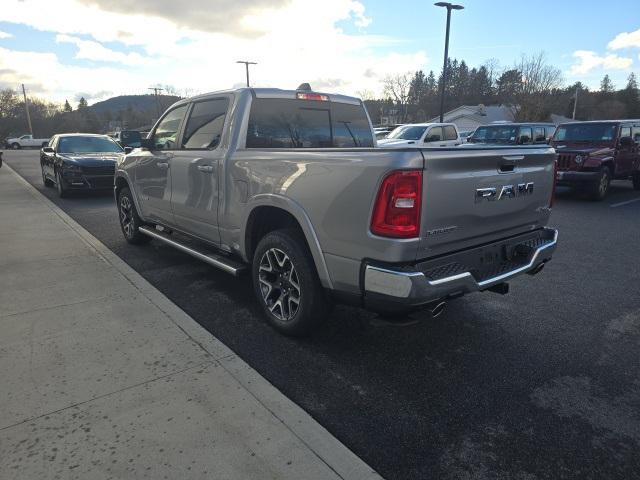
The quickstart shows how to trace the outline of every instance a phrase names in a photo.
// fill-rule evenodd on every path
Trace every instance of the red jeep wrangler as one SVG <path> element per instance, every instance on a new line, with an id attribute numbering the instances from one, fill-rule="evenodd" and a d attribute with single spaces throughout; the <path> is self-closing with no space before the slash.
<path id="1" fill-rule="evenodd" d="M 556 181 L 558 185 L 567 185 L 586 191 L 592 199 L 603 200 L 608 192 L 611 179 L 632 179 L 634 190 L 640 190 L 640 152 L 638 142 L 640 142 L 640 120 L 608 120 L 606 121 L 572 122 L 559 125 L 550 143 L 557 150 L 557 174 Z"/>

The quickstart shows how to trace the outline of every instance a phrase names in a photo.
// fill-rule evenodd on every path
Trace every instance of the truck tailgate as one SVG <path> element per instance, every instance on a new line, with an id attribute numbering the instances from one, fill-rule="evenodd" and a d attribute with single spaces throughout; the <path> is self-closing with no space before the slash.
<path id="1" fill-rule="evenodd" d="M 550 201 L 553 190 L 555 151 L 545 145 L 530 147 L 492 147 L 422 150 L 425 160 L 421 222 L 421 237 L 418 258 L 431 257 L 479 245 L 503 238 L 543 227 L 546 223 L 550 213 Z M 452 155 L 453 149 L 460 155 Z"/>

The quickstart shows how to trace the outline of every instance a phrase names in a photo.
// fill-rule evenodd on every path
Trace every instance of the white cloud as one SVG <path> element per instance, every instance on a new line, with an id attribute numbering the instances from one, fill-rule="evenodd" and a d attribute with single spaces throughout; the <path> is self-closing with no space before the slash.
<path id="1" fill-rule="evenodd" d="M 4 39 L 13 37 L 13 35 L 7 32 L 1 31 L 0 32 L 0 39 Z"/>
<path id="2" fill-rule="evenodd" d="M 632 32 L 623 32 L 617 35 L 614 39 L 609 42 L 608 47 L 610 49 L 616 50 L 625 48 L 634 47 L 640 48 L 640 29 Z"/>
<path id="3" fill-rule="evenodd" d="M 58 34 L 56 37 L 56 43 L 69 43 L 78 47 L 78 51 L 74 58 L 96 61 L 120 63 L 126 65 L 141 65 L 150 63 L 150 59 L 144 57 L 137 53 L 124 53 L 115 51 L 107 48 L 95 41 L 85 40 L 65 34 Z"/>
<path id="4" fill-rule="evenodd" d="M 401 40 L 382 36 L 369 35 L 361 30 L 352 34 L 345 33 L 337 24 L 345 21 L 362 30 L 371 22 L 362 3 L 354 0 L 276 0 L 219 0 L 182 0 L 179 10 L 207 13 L 223 20 L 206 22 L 189 13 L 176 19 L 172 16 L 176 9 L 163 10 L 150 0 L 129 1 L 120 0 L 3 0 L 3 21 L 24 24 L 36 29 L 55 33 L 58 42 L 72 43 L 78 47 L 76 57 L 80 59 L 115 62 L 99 69 L 65 65 L 55 56 L 47 57 L 48 67 L 34 69 L 29 62 L 20 60 L 28 55 L 6 50 L 0 51 L 0 70 L 8 68 L 41 82 L 49 97 L 58 100 L 72 97 L 78 92 L 146 93 L 149 85 L 170 84 L 182 91 L 204 92 L 233 87 L 244 81 L 244 67 L 234 62 L 241 58 L 259 62 L 251 70 L 252 85 L 293 88 L 304 81 L 333 92 L 351 94 L 366 90 L 381 93 L 381 81 L 387 74 L 424 68 L 428 58 L 424 50 L 398 54 L 392 50 Z M 105 42 L 120 42 L 123 46 L 141 48 L 144 54 L 118 52 L 104 46 Z M 169 0 L 158 0 L 158 6 Z M 219 24 L 224 20 L 233 26 Z"/>
<path id="5" fill-rule="evenodd" d="M 597 68 L 603 68 L 613 70 L 625 70 L 631 67 L 633 63 L 633 58 L 623 57 L 613 54 L 599 56 L 596 52 L 583 50 L 573 52 L 573 57 L 576 58 L 576 62 L 571 68 L 570 73 L 573 75 L 577 75 L 586 74 Z"/>

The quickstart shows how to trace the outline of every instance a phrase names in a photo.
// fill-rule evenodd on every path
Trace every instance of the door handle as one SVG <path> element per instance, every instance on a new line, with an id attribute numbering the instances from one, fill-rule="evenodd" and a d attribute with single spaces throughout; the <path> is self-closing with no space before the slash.
<path id="1" fill-rule="evenodd" d="M 157 167 L 161 169 L 166 170 L 169 168 L 169 163 L 167 162 L 156 162 Z"/>
<path id="2" fill-rule="evenodd" d="M 445 147 L 448 145 L 444 144 L 440 144 L 440 147 Z"/>
<path id="3" fill-rule="evenodd" d="M 214 167 L 210 165 L 200 165 L 196 168 L 200 171 L 206 173 L 211 173 L 214 171 Z"/>

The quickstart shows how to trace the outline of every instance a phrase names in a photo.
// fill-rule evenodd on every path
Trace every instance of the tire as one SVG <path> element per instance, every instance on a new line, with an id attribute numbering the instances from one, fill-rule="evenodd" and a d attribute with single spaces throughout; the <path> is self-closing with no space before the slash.
<path id="1" fill-rule="evenodd" d="M 296 229 L 284 229 L 270 232 L 260 240 L 254 254 L 252 266 L 252 280 L 256 297 L 270 325 L 280 332 L 288 336 L 307 336 L 323 322 L 329 310 L 329 305 L 317 275 L 311 254 L 300 231 Z"/>
<path id="2" fill-rule="evenodd" d="M 139 216 L 129 187 L 123 187 L 118 194 L 118 207 L 119 221 L 123 235 L 128 243 L 136 245 L 147 244 L 152 238 L 139 232 L 139 227 L 144 224 Z"/>
<path id="3" fill-rule="evenodd" d="M 45 187 L 52 187 L 54 182 L 53 182 L 48 178 L 46 177 L 43 166 L 41 164 L 41 170 L 43 183 Z"/>
<path id="4" fill-rule="evenodd" d="M 599 178 L 598 176 L 598 181 L 589 186 L 588 193 L 591 198 L 596 201 L 602 201 L 606 196 L 608 192 L 611 181 L 611 172 L 609 167 L 605 166 L 601 168 Z"/>
<path id="5" fill-rule="evenodd" d="M 640 190 L 640 173 L 636 173 L 632 175 L 633 189 L 637 191 Z"/>
<path id="6" fill-rule="evenodd" d="M 57 170 L 56 173 L 56 186 L 59 198 L 66 198 L 70 195 L 68 190 L 64 185 L 62 181 L 62 176 L 59 170 Z"/>
<path id="7" fill-rule="evenodd" d="M 11 148 L 15 150 L 17 150 L 21 148 L 21 145 L 19 143 L 15 142 L 11 144 Z"/>

